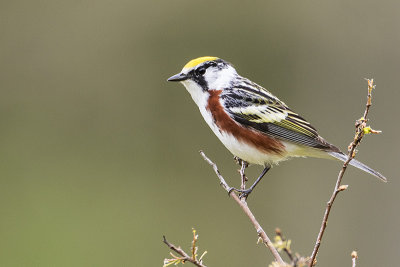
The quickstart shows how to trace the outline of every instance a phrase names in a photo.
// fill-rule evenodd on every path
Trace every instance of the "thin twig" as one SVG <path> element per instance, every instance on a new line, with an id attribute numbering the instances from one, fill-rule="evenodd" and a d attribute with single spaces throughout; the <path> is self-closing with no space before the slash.
<path id="1" fill-rule="evenodd" d="M 294 257 L 292 252 L 289 247 L 285 246 L 283 249 L 284 252 L 286 253 L 290 260 L 293 266 L 296 266 L 295 257 Z M 282 242 L 286 241 L 286 239 L 282 234 L 281 230 L 278 228 L 276 228 L 275 231 L 276 235 L 282 240 Z"/>
<path id="2" fill-rule="evenodd" d="M 366 125 L 367 117 L 371 103 L 372 94 L 371 96 L 372 89 L 376 87 L 374 86 L 372 78 L 371 80 L 367 79 L 368 83 L 368 91 L 367 102 L 363 117 L 356 122 L 356 131 L 355 136 L 353 142 L 349 145 L 348 159 L 344 163 L 342 168 L 339 173 L 332 195 L 327 203 L 325 211 L 319 233 L 312 253 L 310 257 L 309 267 L 315 266 L 316 262 L 316 258 L 318 251 L 320 247 L 322 238 L 327 226 L 328 218 L 333 204 L 339 192 L 344 191 L 349 186 L 345 185 L 341 185 L 342 179 L 345 172 L 349 163 L 355 156 L 356 147 L 358 146 L 362 139 L 364 135 L 364 128 Z"/>
<path id="3" fill-rule="evenodd" d="M 375 87 L 373 79 L 366 79 L 368 84 L 368 90 L 367 99 L 366 108 L 364 112 L 363 118 L 366 120 L 369 110 L 369 109 L 372 104 L 372 91 Z"/>
<path id="4" fill-rule="evenodd" d="M 241 164 L 240 174 L 241 176 L 241 190 L 245 190 L 246 188 L 246 184 L 247 178 L 245 174 L 245 170 L 248 166 L 248 163 L 243 160 L 240 160 Z"/>
<path id="5" fill-rule="evenodd" d="M 167 241 L 166 237 L 164 235 L 163 237 L 163 241 L 169 248 L 177 253 L 183 257 L 181 258 L 180 258 L 182 262 L 186 262 L 186 261 L 190 262 L 199 267 L 205 267 L 207 266 L 201 263 L 201 262 L 194 258 L 189 256 L 188 254 L 179 247 L 177 247 L 173 244 Z"/>
<path id="6" fill-rule="evenodd" d="M 358 258 L 358 253 L 355 251 L 354 250 L 351 254 L 352 260 L 352 267 L 356 267 L 356 261 Z"/>
<path id="7" fill-rule="evenodd" d="M 228 185 L 223 177 L 220 173 L 216 164 L 209 159 L 204 153 L 203 151 L 199 151 L 201 155 L 208 164 L 211 165 L 220 181 L 220 184 L 238 204 L 249 218 L 256 230 L 258 235 L 263 241 L 266 247 L 270 250 L 273 255 L 275 259 L 280 265 L 285 266 L 286 264 L 281 257 L 268 236 L 256 219 L 255 217 L 249 208 L 245 199 L 241 200 L 233 190 Z"/>

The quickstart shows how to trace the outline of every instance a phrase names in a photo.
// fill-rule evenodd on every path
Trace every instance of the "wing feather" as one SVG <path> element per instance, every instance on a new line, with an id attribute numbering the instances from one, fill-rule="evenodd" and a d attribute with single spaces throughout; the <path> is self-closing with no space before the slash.
<path id="1" fill-rule="evenodd" d="M 264 134 L 280 139 L 307 146 L 323 149 L 330 149 L 332 146 L 319 136 L 315 128 L 303 118 L 288 108 L 285 104 L 262 87 L 246 79 L 246 80 L 231 89 L 225 89 L 221 95 L 223 105 L 228 114 L 238 123 L 246 127 L 249 127 Z"/>

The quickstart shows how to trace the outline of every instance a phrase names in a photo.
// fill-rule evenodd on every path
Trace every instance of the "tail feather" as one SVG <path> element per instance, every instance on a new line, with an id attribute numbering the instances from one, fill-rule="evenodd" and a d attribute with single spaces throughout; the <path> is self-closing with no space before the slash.
<path id="1" fill-rule="evenodd" d="M 362 170 L 380 179 L 385 182 L 387 182 L 387 178 L 378 172 L 369 167 L 362 163 L 354 159 L 352 159 L 349 163 L 349 164 Z M 328 152 L 330 155 L 344 162 L 348 159 L 348 156 L 340 152 Z"/>

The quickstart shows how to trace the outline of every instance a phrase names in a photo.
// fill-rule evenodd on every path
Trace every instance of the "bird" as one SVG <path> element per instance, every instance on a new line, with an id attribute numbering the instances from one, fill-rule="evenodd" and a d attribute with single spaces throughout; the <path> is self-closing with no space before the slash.
<path id="1" fill-rule="evenodd" d="M 213 132 L 228 150 L 236 157 L 250 164 L 256 164 L 264 167 L 263 171 L 250 188 L 244 190 L 232 188 L 236 191 L 248 196 L 257 184 L 272 166 L 276 165 L 280 162 L 293 157 L 311 157 L 331 159 L 336 159 L 344 162 L 349 158 L 335 146 L 326 141 L 308 121 L 292 110 L 283 102 L 263 87 L 248 79 L 239 75 L 232 64 L 218 57 L 205 56 L 190 60 L 179 73 L 170 77 L 166 81 L 182 83 L 198 107 L 202 116 Z M 362 170 L 386 182 L 386 177 L 373 169 L 352 158 L 349 164 Z"/>

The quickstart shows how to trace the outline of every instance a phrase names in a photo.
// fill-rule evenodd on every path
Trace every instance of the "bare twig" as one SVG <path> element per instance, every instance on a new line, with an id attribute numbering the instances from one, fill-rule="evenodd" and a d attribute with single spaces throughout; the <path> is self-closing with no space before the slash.
<path id="1" fill-rule="evenodd" d="M 355 156 L 356 147 L 358 146 L 362 139 L 365 133 L 364 129 L 366 126 L 367 117 L 371 103 L 372 94 L 371 93 L 375 86 L 372 78 L 371 80 L 367 79 L 368 83 L 368 93 L 366 107 L 362 118 L 356 122 L 356 131 L 355 136 L 353 142 L 349 146 L 348 159 L 344 163 L 342 168 L 338 175 L 334 190 L 327 204 L 318 236 L 315 244 L 314 249 L 310 257 L 309 267 L 315 266 L 316 262 L 316 257 L 321 244 L 321 241 L 324 233 L 327 226 L 328 218 L 333 204 L 339 192 L 346 190 L 348 186 L 346 185 L 341 185 L 342 179 L 345 172 L 349 163 Z"/>
<path id="2" fill-rule="evenodd" d="M 296 266 L 295 257 L 294 257 L 292 252 L 290 248 L 290 246 L 285 246 L 284 245 L 283 250 L 287 255 L 292 263 L 293 266 Z M 277 235 L 283 243 L 284 241 L 285 243 L 286 239 L 282 234 L 281 230 L 278 228 L 276 228 L 275 231 L 276 235 Z"/>
<path id="3" fill-rule="evenodd" d="M 246 188 L 246 184 L 247 178 L 245 174 L 245 170 L 248 166 L 248 163 L 243 160 L 240 160 L 241 164 L 240 174 L 241 176 L 241 190 L 245 190 Z"/>
<path id="4" fill-rule="evenodd" d="M 357 251 L 353 251 L 351 254 L 352 260 L 352 267 L 356 267 L 356 261 L 358 258 L 358 256 Z"/>
<path id="5" fill-rule="evenodd" d="M 202 263 L 202 258 L 205 253 L 198 259 L 197 260 L 196 254 L 197 248 L 195 245 L 196 240 L 197 242 L 197 237 L 195 233 L 195 231 L 193 231 L 194 236 L 191 249 L 192 255 L 193 256 L 190 256 L 183 250 L 179 247 L 177 247 L 173 244 L 167 241 L 166 237 L 164 235 L 163 238 L 163 242 L 173 251 L 180 255 L 182 257 L 178 257 L 171 253 L 172 258 L 174 259 L 166 259 L 164 262 L 164 266 L 167 266 L 173 264 L 181 263 L 185 263 L 186 261 L 190 262 L 199 267 L 205 267 L 207 266 Z"/>
<path id="6" fill-rule="evenodd" d="M 208 158 L 203 151 L 200 151 L 201 156 L 203 157 L 206 162 L 212 166 L 218 178 L 219 178 L 220 184 L 238 204 L 249 218 L 256 230 L 258 235 L 263 241 L 265 245 L 271 252 L 276 261 L 282 266 L 285 266 L 286 264 L 281 257 L 268 236 L 256 219 L 255 217 L 249 208 L 244 198 L 240 199 L 236 193 L 229 187 L 225 180 L 219 171 L 217 165 Z"/>
<path id="7" fill-rule="evenodd" d="M 283 251 L 286 253 L 290 260 L 290 264 L 286 266 L 297 267 L 303 267 L 307 265 L 308 265 L 309 259 L 308 257 L 302 257 L 301 255 L 297 253 L 293 253 L 291 247 L 291 240 L 284 237 L 280 229 L 276 227 L 275 231 L 276 235 L 274 238 L 274 246 L 278 251 L 279 252 Z M 269 265 L 269 267 L 274 267 L 275 265 L 271 264 L 273 265 Z"/>
<path id="8" fill-rule="evenodd" d="M 373 79 L 366 79 L 366 80 L 368 84 L 368 88 L 367 99 L 366 108 L 364 112 L 363 118 L 366 120 L 369 110 L 369 109 L 372 104 L 372 91 L 375 87 Z"/>

